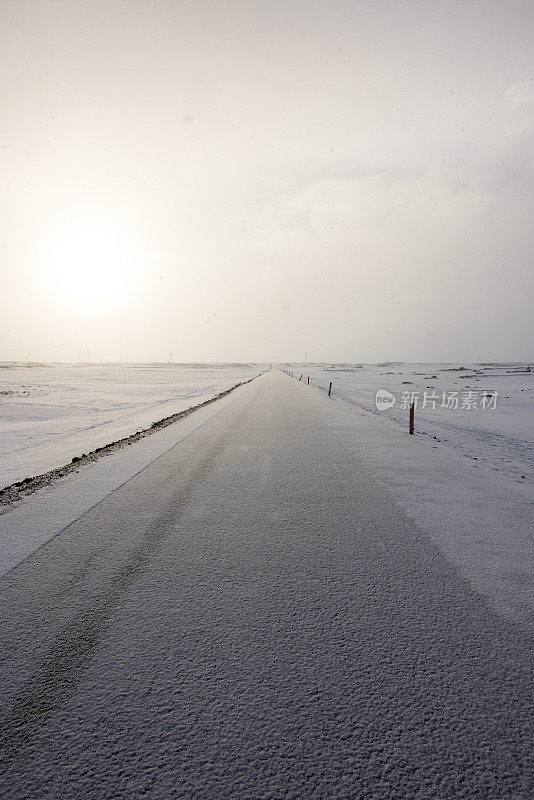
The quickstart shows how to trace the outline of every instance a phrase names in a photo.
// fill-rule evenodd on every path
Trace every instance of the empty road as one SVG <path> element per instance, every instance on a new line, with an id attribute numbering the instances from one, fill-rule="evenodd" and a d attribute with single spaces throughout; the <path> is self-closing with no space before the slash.
<path id="1" fill-rule="evenodd" d="M 235 800 L 394 800 L 398 798 L 469 798 L 526 800 L 534 796 L 532 761 L 532 644 L 525 631 L 501 619 L 370 475 L 359 456 L 350 410 L 275 370 L 258 378 L 228 406 L 96 506 L 0 581 L 1 627 L 1 718 L 0 794 L 7 800 L 99 800 L 117 798 Z"/>

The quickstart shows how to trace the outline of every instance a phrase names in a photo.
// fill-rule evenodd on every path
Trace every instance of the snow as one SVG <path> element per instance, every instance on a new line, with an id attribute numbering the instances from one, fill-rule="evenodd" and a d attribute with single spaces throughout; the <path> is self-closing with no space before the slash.
<path id="1" fill-rule="evenodd" d="M 333 384 L 332 402 L 351 411 L 353 423 L 357 427 L 358 454 L 373 474 L 403 508 L 434 541 L 445 555 L 504 616 L 534 628 L 534 463 L 533 424 L 534 374 L 526 364 L 492 364 L 484 365 L 391 363 L 380 365 L 282 364 L 298 378 L 303 373 L 303 384 L 310 375 L 310 392 L 327 392 L 331 380 Z M 408 434 L 408 410 L 398 408 L 402 392 L 430 391 L 431 386 L 437 393 L 470 390 L 498 391 L 496 410 L 417 409 L 415 415 L 416 435 Z M 398 397 L 395 407 L 379 412 L 374 405 L 377 389 L 386 389 Z"/>
<path id="2" fill-rule="evenodd" d="M 293 365 L 293 371 L 310 375 L 311 383 L 327 389 L 332 380 L 334 396 L 363 411 L 376 413 L 375 398 L 377 389 L 385 389 L 394 394 L 398 400 L 393 408 L 379 413 L 403 430 L 407 425 L 408 411 L 399 407 L 403 392 L 419 394 L 419 400 L 416 407 L 416 429 L 422 436 L 438 438 L 442 445 L 479 462 L 478 467 L 523 481 L 525 473 L 532 483 L 534 477 L 534 368 L 521 364 L 457 365 L 447 364 L 391 364 L 380 365 Z M 497 393 L 496 408 L 474 409 L 441 409 L 443 394 L 458 393 L 459 407 L 468 390 L 477 396 L 479 407 L 483 392 Z M 422 409 L 425 391 L 438 397 L 435 410 L 430 402 Z"/>
<path id="3" fill-rule="evenodd" d="M 412 364 L 364 365 L 283 365 L 297 375 L 311 376 L 309 391 L 325 395 L 331 380 L 334 395 L 327 400 L 345 413 L 356 431 L 358 454 L 383 486 L 459 570 L 506 616 L 534 627 L 533 484 L 532 404 L 534 397 L 534 374 L 527 365 L 490 365 Z M 254 366 L 56 366 L 1 369 L 2 390 L 14 393 L 2 396 L 1 449 L 4 483 L 37 474 L 165 416 L 199 402 L 258 371 Z M 0 518 L 0 572 L 5 573 L 136 473 L 217 412 L 222 400 L 163 430 L 60 481 L 58 488 L 25 500 Z M 475 410 L 416 408 L 416 436 L 408 436 L 408 411 L 398 407 L 402 392 L 447 391 L 498 391 L 496 409 Z M 378 412 L 375 406 L 376 389 L 386 389 L 398 397 L 394 408 Z"/>
<path id="4" fill-rule="evenodd" d="M 249 388 L 247 384 L 169 426 L 162 429 L 126 448 L 113 452 L 111 456 L 86 464 L 83 468 L 52 484 L 50 488 L 24 498 L 0 517 L 0 577 L 13 569 L 131 479 L 219 413 Z"/>
<path id="5" fill-rule="evenodd" d="M 156 421 L 200 403 L 261 371 L 257 365 L 242 364 L 212 365 L 145 365 L 141 364 L 105 365 L 42 365 L 0 364 L 0 488 L 60 466 L 83 454 L 147 427 Z"/>
<path id="6" fill-rule="evenodd" d="M 382 424 L 379 419 L 275 372 L 266 374 L 161 433 L 169 433 L 221 402 L 225 407 L 72 524 L 70 528 L 0 581 L 3 717 L 0 729 L 0 793 L 7 798 L 132 798 L 206 800 L 305 800 L 482 798 L 492 800 L 532 798 L 532 645 L 522 628 L 500 618 L 370 471 L 367 440 L 376 437 L 397 466 L 402 449 L 423 456 L 427 440 Z M 134 454 L 154 436 L 85 468 L 71 480 L 72 491 L 90 470 Z"/>

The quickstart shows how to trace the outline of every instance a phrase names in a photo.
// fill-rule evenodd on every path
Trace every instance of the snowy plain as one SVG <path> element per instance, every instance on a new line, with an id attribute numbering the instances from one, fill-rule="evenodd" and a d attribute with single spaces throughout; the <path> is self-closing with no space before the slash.
<path id="1" fill-rule="evenodd" d="M 250 378 L 262 370 L 256 365 L 243 364 L 199 365 L 163 364 L 78 364 L 36 364 L 4 363 L 0 365 L 0 489 L 28 477 L 41 474 L 69 462 L 73 458 L 146 428 L 154 422 L 198 404 L 242 381 Z"/>
<path id="2" fill-rule="evenodd" d="M 414 400 L 416 408 L 416 428 L 419 435 L 430 438 L 452 452 L 478 462 L 478 468 L 496 472 L 520 482 L 534 481 L 534 366 L 527 364 L 499 364 L 465 365 L 429 363 L 405 364 L 391 362 L 377 365 L 323 364 L 294 364 L 286 367 L 305 380 L 309 374 L 311 383 L 326 390 L 332 380 L 334 397 L 363 412 L 377 414 L 384 421 L 403 430 L 408 426 L 408 403 Z M 377 390 L 388 390 L 396 399 L 395 406 L 378 412 L 375 401 Z"/>
<path id="3" fill-rule="evenodd" d="M 374 365 L 293 363 L 280 366 L 306 384 L 310 377 L 310 390 L 326 394 L 332 381 L 332 401 L 352 411 L 358 428 L 358 453 L 379 481 L 457 568 L 492 602 L 499 612 L 534 630 L 534 367 L 530 364 L 413 364 L 392 362 Z M 380 411 L 376 407 L 376 392 L 387 389 L 396 399 L 394 407 Z M 402 393 L 415 394 L 415 436 L 408 434 L 409 411 Z M 458 407 L 441 408 L 444 392 L 446 404 L 457 391 Z M 461 409 L 465 397 L 474 398 L 477 408 Z M 496 395 L 496 401 L 482 401 L 483 394 Z M 428 402 L 430 394 L 438 396 L 434 402 Z M 425 391 L 428 401 L 423 409 Z"/>

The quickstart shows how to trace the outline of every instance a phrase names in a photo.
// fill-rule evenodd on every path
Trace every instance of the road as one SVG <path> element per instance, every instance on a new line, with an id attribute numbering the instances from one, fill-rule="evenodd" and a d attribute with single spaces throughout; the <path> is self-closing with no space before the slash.
<path id="1" fill-rule="evenodd" d="M 240 397 L 108 497 L 0 581 L 2 711 L 0 793 L 6 800 L 148 798 L 311 800 L 425 798 L 528 798 L 534 796 L 532 760 L 532 643 L 524 631 L 499 617 L 372 477 L 360 459 L 350 410 L 277 371 L 258 377 Z"/>

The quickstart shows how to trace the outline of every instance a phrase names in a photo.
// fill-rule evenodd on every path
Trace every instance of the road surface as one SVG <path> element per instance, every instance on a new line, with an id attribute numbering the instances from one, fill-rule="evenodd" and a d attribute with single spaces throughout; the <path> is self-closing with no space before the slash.
<path id="1" fill-rule="evenodd" d="M 276 371 L 256 379 L 235 401 L 109 496 L 0 581 L 2 704 L 0 794 L 7 800 L 141 798 L 226 800 L 461 798 L 532 798 L 532 644 L 525 631 L 501 619 L 373 479 L 359 459 L 350 410 Z"/>

